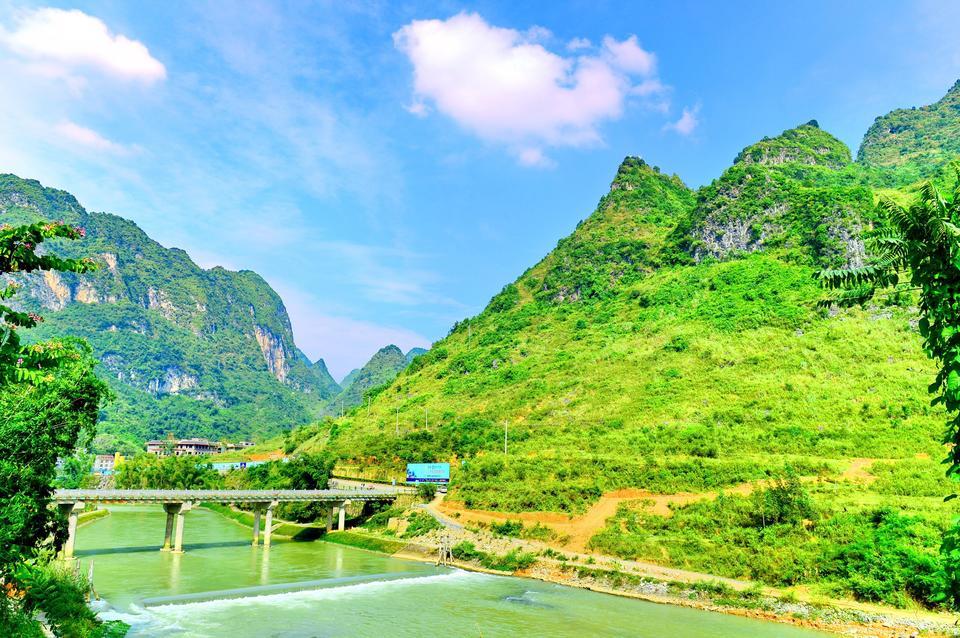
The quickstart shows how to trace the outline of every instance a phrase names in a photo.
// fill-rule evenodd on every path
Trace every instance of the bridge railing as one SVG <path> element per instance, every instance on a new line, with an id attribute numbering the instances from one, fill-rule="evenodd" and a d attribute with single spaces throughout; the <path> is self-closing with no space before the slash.
<path id="1" fill-rule="evenodd" d="M 388 500 L 404 494 L 410 494 L 414 490 L 405 487 L 375 489 L 291 490 L 148 490 L 116 489 L 108 490 L 62 489 L 55 492 L 53 500 L 58 503 L 85 502 L 157 502 L 161 503 L 192 502 L 222 503 L 277 502 L 357 501 Z"/>

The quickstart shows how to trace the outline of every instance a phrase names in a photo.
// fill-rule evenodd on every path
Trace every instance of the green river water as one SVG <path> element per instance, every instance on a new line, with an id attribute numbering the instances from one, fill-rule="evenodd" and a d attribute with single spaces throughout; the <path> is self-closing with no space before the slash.
<path id="1" fill-rule="evenodd" d="M 811 637 L 824 635 L 787 626 L 713 613 L 638 601 L 518 578 L 485 575 L 395 559 L 370 552 L 322 542 L 307 543 L 277 542 L 268 550 L 250 547 L 251 531 L 206 509 L 193 510 L 186 515 L 184 555 L 159 552 L 165 518 L 159 506 L 111 506 L 111 515 L 79 528 L 76 552 L 83 565 L 94 562 L 95 586 L 103 600 L 102 617 L 123 619 L 132 625 L 131 638 L 150 636 L 260 638 L 451 636 L 497 637 L 530 636 L 584 637 L 589 636 L 674 637 Z"/>

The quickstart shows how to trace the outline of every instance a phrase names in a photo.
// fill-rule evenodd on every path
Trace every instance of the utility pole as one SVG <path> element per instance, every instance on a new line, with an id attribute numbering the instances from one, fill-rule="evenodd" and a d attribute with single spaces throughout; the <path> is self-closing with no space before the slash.
<path id="1" fill-rule="evenodd" d="M 395 431 L 396 437 L 399 437 L 399 404 L 397 404 L 396 409 L 396 422 L 395 426 L 396 430 Z"/>
<path id="2" fill-rule="evenodd" d="M 508 436 L 508 421 L 504 420 L 504 455 L 507 456 Z"/>
<path id="3" fill-rule="evenodd" d="M 340 418 L 342 419 L 344 415 L 343 410 L 343 401 L 341 398 L 340 403 Z"/>
<path id="4" fill-rule="evenodd" d="M 425 407 L 425 429 L 428 429 L 428 409 L 429 408 Z"/>

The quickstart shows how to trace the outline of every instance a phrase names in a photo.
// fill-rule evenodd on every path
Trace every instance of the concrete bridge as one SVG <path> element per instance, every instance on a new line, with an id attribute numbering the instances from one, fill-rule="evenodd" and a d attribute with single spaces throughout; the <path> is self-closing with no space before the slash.
<path id="1" fill-rule="evenodd" d="M 68 519 L 68 538 L 63 548 L 63 557 L 73 558 L 78 515 L 86 503 L 154 503 L 162 506 L 167 515 L 164 539 L 161 551 L 183 552 L 184 515 L 199 503 L 252 504 L 254 513 L 253 546 L 260 543 L 261 517 L 265 512 L 263 547 L 270 547 L 274 508 L 281 502 L 321 502 L 330 504 L 326 527 L 327 531 L 332 531 L 335 512 L 338 518 L 338 530 L 345 529 L 346 508 L 351 502 L 389 501 L 414 490 L 407 487 L 378 489 L 282 490 L 57 490 L 52 499 Z"/>

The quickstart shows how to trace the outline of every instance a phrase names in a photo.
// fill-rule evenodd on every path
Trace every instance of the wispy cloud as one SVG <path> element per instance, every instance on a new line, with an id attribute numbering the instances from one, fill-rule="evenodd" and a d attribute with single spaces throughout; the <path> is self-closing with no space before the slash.
<path id="1" fill-rule="evenodd" d="M 166 67 L 152 55 L 143 43 L 119 34 L 112 33 L 103 21 L 78 10 L 65 10 L 53 8 L 40 8 L 22 12 L 11 30 L 0 32 L 0 42 L 16 54 L 27 60 L 41 64 L 52 73 L 66 75 L 81 69 L 91 69 L 127 79 L 151 83 L 166 78 Z"/>
<path id="2" fill-rule="evenodd" d="M 68 142 L 95 150 L 124 156 L 136 152 L 137 148 L 111 141 L 96 131 L 67 120 L 56 125 L 55 132 Z"/>
<path id="3" fill-rule="evenodd" d="M 550 51 L 541 43 L 549 39 L 549 32 L 535 27 L 524 32 L 490 25 L 477 13 L 461 13 L 446 20 L 415 20 L 394 33 L 394 44 L 413 64 L 414 104 L 432 103 L 437 110 L 483 139 L 506 145 L 522 165 L 541 166 L 549 161 L 544 152 L 545 147 L 582 146 L 601 142 L 600 123 L 622 117 L 629 95 L 647 97 L 665 91 L 656 76 L 656 55 L 642 48 L 635 35 L 621 41 L 607 35 L 599 48 L 582 38 L 566 43 L 573 55 L 565 56 Z M 423 107 L 417 107 L 416 115 L 424 115 Z"/>
<path id="4" fill-rule="evenodd" d="M 689 136 L 693 134 L 700 123 L 699 116 L 700 104 L 690 108 L 684 108 L 679 119 L 674 122 L 670 123 L 665 126 L 665 130 L 672 130 L 683 136 Z"/>

